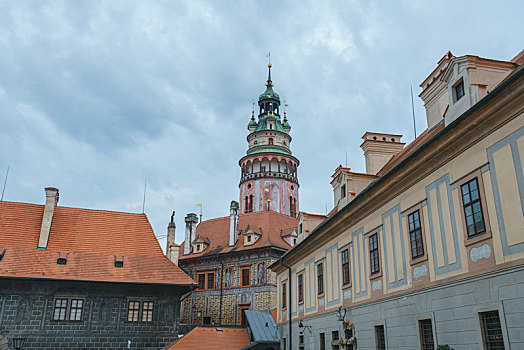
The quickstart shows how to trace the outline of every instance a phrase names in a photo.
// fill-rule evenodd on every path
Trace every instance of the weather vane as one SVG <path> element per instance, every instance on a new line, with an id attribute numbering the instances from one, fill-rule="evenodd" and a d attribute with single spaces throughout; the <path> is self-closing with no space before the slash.
<path id="1" fill-rule="evenodd" d="M 266 55 L 267 58 L 268 56 L 268 64 L 271 65 L 271 58 L 270 53 L 269 51 Z"/>

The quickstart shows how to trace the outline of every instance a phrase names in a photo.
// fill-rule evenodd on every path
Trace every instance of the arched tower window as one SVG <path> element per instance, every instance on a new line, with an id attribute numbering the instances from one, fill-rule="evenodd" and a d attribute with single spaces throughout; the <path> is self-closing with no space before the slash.
<path id="1" fill-rule="evenodd" d="M 274 143 L 274 142 L 273 138 L 269 138 L 269 145 L 273 145 Z M 273 126 L 271 125 L 270 125 L 271 127 Z"/>
<path id="2" fill-rule="evenodd" d="M 249 204 L 248 200 L 248 196 L 245 196 L 244 207 L 244 213 L 247 213 L 249 209 L 248 206 Z"/>

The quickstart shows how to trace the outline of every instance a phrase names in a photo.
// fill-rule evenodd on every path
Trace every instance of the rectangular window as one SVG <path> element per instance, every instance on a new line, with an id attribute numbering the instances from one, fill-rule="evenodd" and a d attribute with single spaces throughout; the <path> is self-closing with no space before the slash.
<path id="1" fill-rule="evenodd" d="M 250 267 L 245 267 L 247 268 L 242 268 L 241 273 L 241 285 L 244 286 L 249 286 L 250 284 Z"/>
<path id="2" fill-rule="evenodd" d="M 286 338 L 283 338 L 283 350 L 286 350 L 287 349 Z"/>
<path id="3" fill-rule="evenodd" d="M 200 273 L 202 274 L 198 274 L 198 288 L 202 290 L 204 290 L 206 286 L 205 285 L 206 274 L 204 273 Z"/>
<path id="4" fill-rule="evenodd" d="M 282 283 L 282 307 L 283 309 L 286 308 L 287 298 L 287 294 L 286 283 Z"/>
<path id="5" fill-rule="evenodd" d="M 375 326 L 376 347 L 377 350 L 386 350 L 385 333 L 384 326 L 382 325 L 377 325 L 379 326 Z"/>
<path id="6" fill-rule="evenodd" d="M 349 284 L 350 280 L 349 260 L 349 251 L 350 250 L 346 249 L 341 252 L 342 269 L 343 285 L 345 285 Z"/>
<path id="7" fill-rule="evenodd" d="M 346 196 L 346 185 L 344 185 L 346 184 L 342 185 L 341 189 L 340 193 L 341 191 L 341 198 L 345 198 Z"/>
<path id="8" fill-rule="evenodd" d="M 326 350 L 326 346 L 325 333 L 320 333 L 319 336 L 320 346 L 320 350 Z"/>
<path id="9" fill-rule="evenodd" d="M 154 303 L 151 301 L 146 301 L 142 302 L 142 316 L 141 318 L 142 322 L 152 322 L 153 320 L 153 311 Z"/>
<path id="10" fill-rule="evenodd" d="M 505 349 L 504 344 L 501 326 L 499 315 L 499 312 L 495 310 L 495 311 L 482 312 L 479 314 L 481 323 L 482 333 L 484 345 L 486 350 L 501 350 Z"/>
<path id="11" fill-rule="evenodd" d="M 421 347 L 422 350 L 434 350 L 435 346 L 433 336 L 432 324 L 431 319 L 426 319 L 424 320 L 420 320 L 419 323 L 419 328 Z"/>
<path id="12" fill-rule="evenodd" d="M 153 318 L 154 302 L 150 301 L 128 300 L 128 307 L 127 322 L 153 322 Z"/>
<path id="13" fill-rule="evenodd" d="M 304 350 L 305 348 L 304 339 L 304 335 L 299 335 L 299 345 L 298 349 L 300 350 Z"/>
<path id="14" fill-rule="evenodd" d="M 417 210 L 412 213 L 408 215 L 408 222 L 410 239 L 411 253 L 413 259 L 424 255 L 424 250 L 422 234 L 420 215 L 420 211 Z"/>
<path id="15" fill-rule="evenodd" d="M 378 236 L 377 232 L 369 237 L 370 260 L 370 273 L 373 274 L 380 272 L 379 261 L 378 238 Z"/>
<path id="16" fill-rule="evenodd" d="M 340 348 L 339 344 L 338 346 L 339 336 L 339 332 L 337 331 L 332 331 L 332 350 L 339 350 Z"/>
<path id="17" fill-rule="evenodd" d="M 139 320 L 140 306 L 140 301 L 129 301 L 128 304 L 128 314 L 127 321 L 130 322 L 138 322 Z"/>
<path id="18" fill-rule="evenodd" d="M 214 289 L 214 287 L 215 279 L 214 281 L 215 273 L 213 272 L 209 272 L 211 273 L 207 273 L 207 289 Z"/>
<path id="19" fill-rule="evenodd" d="M 323 263 L 319 263 L 317 266 L 317 279 L 318 295 L 323 294 L 324 290 L 323 289 L 324 286 L 323 281 Z"/>
<path id="20" fill-rule="evenodd" d="M 84 305 L 84 300 L 82 299 L 71 299 L 71 304 L 70 309 L 69 320 L 74 321 L 80 321 L 82 318 L 83 309 Z"/>
<path id="21" fill-rule="evenodd" d="M 301 302 L 303 301 L 303 275 L 301 274 L 299 274 L 297 278 L 298 280 L 297 287 L 298 285 L 298 301 Z"/>
<path id="22" fill-rule="evenodd" d="M 454 89 L 455 91 L 455 95 L 456 101 L 460 100 L 465 94 L 464 87 L 464 83 L 462 80 L 460 83 L 456 85 Z"/>
<path id="23" fill-rule="evenodd" d="M 211 317 L 203 317 L 203 324 L 206 325 L 211 325 Z"/>
<path id="24" fill-rule="evenodd" d="M 56 298 L 55 300 L 53 314 L 53 321 L 81 321 L 83 316 L 83 312 L 85 301 L 84 299 L 72 298 Z"/>
<path id="25" fill-rule="evenodd" d="M 62 321 L 66 320 L 66 315 L 67 309 L 68 299 L 57 298 L 55 301 L 53 317 L 54 322 L 55 321 Z"/>
<path id="26" fill-rule="evenodd" d="M 461 185 L 462 199 L 466 224 L 466 229 L 468 238 L 485 233 L 486 231 L 483 215 L 477 177 Z"/>

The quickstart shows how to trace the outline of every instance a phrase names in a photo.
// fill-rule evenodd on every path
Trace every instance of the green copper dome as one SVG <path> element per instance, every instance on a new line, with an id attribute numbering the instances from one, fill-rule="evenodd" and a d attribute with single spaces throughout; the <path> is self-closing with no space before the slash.
<path id="1" fill-rule="evenodd" d="M 280 99 L 278 94 L 277 93 L 273 91 L 272 87 L 268 84 L 268 87 L 265 92 L 260 95 L 259 96 L 259 100 L 268 99 L 272 98 L 275 99 L 279 100 Z"/>

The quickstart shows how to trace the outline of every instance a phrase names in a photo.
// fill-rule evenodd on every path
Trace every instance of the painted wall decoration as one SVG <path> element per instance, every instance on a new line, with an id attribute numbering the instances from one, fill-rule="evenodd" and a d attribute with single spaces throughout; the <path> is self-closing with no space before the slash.
<path id="1" fill-rule="evenodd" d="M 264 263 L 262 262 L 260 262 L 257 267 L 257 284 L 261 285 L 266 283 L 266 268 Z"/>

